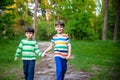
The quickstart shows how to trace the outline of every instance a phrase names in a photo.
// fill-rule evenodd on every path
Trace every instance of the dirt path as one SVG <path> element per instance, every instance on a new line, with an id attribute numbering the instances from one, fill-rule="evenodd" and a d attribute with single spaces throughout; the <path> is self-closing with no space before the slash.
<path id="1" fill-rule="evenodd" d="M 35 72 L 35 76 L 34 80 L 55 80 L 55 66 L 54 61 L 53 54 L 49 53 L 44 59 L 43 57 L 41 61 L 36 63 Z M 89 80 L 90 75 L 88 73 L 80 71 L 74 69 L 73 66 L 68 64 L 68 68 L 67 72 L 65 76 L 65 80 Z M 41 51 L 43 51 L 49 46 L 49 42 L 40 42 L 39 44 Z"/>

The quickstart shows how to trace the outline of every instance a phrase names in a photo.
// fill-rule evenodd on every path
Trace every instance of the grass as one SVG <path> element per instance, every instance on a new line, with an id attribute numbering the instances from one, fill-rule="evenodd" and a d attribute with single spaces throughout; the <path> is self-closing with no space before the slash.
<path id="1" fill-rule="evenodd" d="M 72 64 L 78 69 L 88 72 L 92 75 L 91 80 L 117 80 L 119 79 L 120 71 L 120 44 L 116 42 L 112 41 L 96 41 L 92 42 L 82 41 L 72 41 L 72 53 L 75 57 L 74 59 L 69 62 Z"/>
<path id="2" fill-rule="evenodd" d="M 19 43 L 19 40 L 11 40 L 3 39 L 5 40 L 0 40 L 0 45 L 1 43 L 0 50 L 0 80 L 15 80 L 16 77 L 16 80 L 20 80 L 17 78 L 17 72 L 18 74 L 19 70 L 21 70 L 21 65 L 20 67 L 21 63 L 21 60 L 18 60 L 16 63 L 14 60 L 14 55 L 17 47 Z M 16 67 L 16 71 L 15 69 Z"/>
<path id="3" fill-rule="evenodd" d="M 73 40 L 72 43 L 72 54 L 73 54 L 75 58 L 71 60 L 70 59 L 70 64 L 74 65 L 77 69 L 84 71 L 85 71 L 91 74 L 91 80 L 119 80 L 120 70 L 120 44 L 116 42 L 112 41 L 96 41 L 92 42 L 84 41 L 79 41 Z M 14 55 L 17 47 L 19 43 L 19 40 L 0 40 L 0 45 L 1 43 L 0 50 L 0 80 L 22 80 L 23 78 L 24 77 L 20 77 L 16 76 L 19 75 L 16 73 L 20 73 L 22 70 L 22 64 L 21 60 L 19 60 L 16 62 L 14 62 Z"/>

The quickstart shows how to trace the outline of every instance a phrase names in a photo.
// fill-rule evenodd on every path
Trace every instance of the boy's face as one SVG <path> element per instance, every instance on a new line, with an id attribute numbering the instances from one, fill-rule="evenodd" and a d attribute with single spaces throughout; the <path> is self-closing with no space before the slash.
<path id="1" fill-rule="evenodd" d="M 25 34 L 27 38 L 28 39 L 32 39 L 33 35 L 33 33 L 31 32 L 26 32 Z"/>
<path id="2" fill-rule="evenodd" d="M 62 34 L 64 30 L 64 27 L 60 25 L 56 25 L 58 26 L 55 26 L 55 30 L 56 30 L 58 34 Z"/>

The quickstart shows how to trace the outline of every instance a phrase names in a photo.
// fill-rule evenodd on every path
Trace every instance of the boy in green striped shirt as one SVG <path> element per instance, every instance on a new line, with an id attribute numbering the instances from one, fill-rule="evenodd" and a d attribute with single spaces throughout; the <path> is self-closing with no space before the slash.
<path id="1" fill-rule="evenodd" d="M 26 38 L 21 40 L 19 45 L 16 51 L 14 60 L 16 61 L 20 53 L 22 53 L 23 67 L 24 74 L 25 78 L 25 80 L 33 80 L 34 78 L 34 70 L 35 66 L 36 54 L 39 56 L 42 56 L 42 53 L 40 51 L 36 40 L 33 39 L 34 31 L 34 29 L 29 27 L 25 29 L 25 34 Z"/>

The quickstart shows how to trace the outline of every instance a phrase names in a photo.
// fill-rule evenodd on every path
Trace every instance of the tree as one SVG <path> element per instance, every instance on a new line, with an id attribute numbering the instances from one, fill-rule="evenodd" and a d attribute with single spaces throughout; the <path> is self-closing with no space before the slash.
<path id="1" fill-rule="evenodd" d="M 38 4 L 38 0 L 35 0 L 35 4 L 34 13 L 34 20 L 33 27 L 35 31 L 33 38 L 36 38 L 36 32 L 37 30 L 36 29 L 37 25 L 36 27 L 37 21 L 37 12 Z"/>
<path id="2" fill-rule="evenodd" d="M 117 0 L 117 4 L 116 17 L 115 22 L 114 31 L 113 40 L 117 40 L 118 27 L 119 22 L 118 24 L 119 20 L 120 14 L 120 1 L 118 0 Z"/>
<path id="3" fill-rule="evenodd" d="M 107 36 L 107 32 L 108 22 L 108 9 L 109 5 L 108 7 L 109 1 L 110 0 L 105 0 L 105 9 L 104 20 L 104 24 L 102 36 L 102 40 L 106 40 Z"/>

